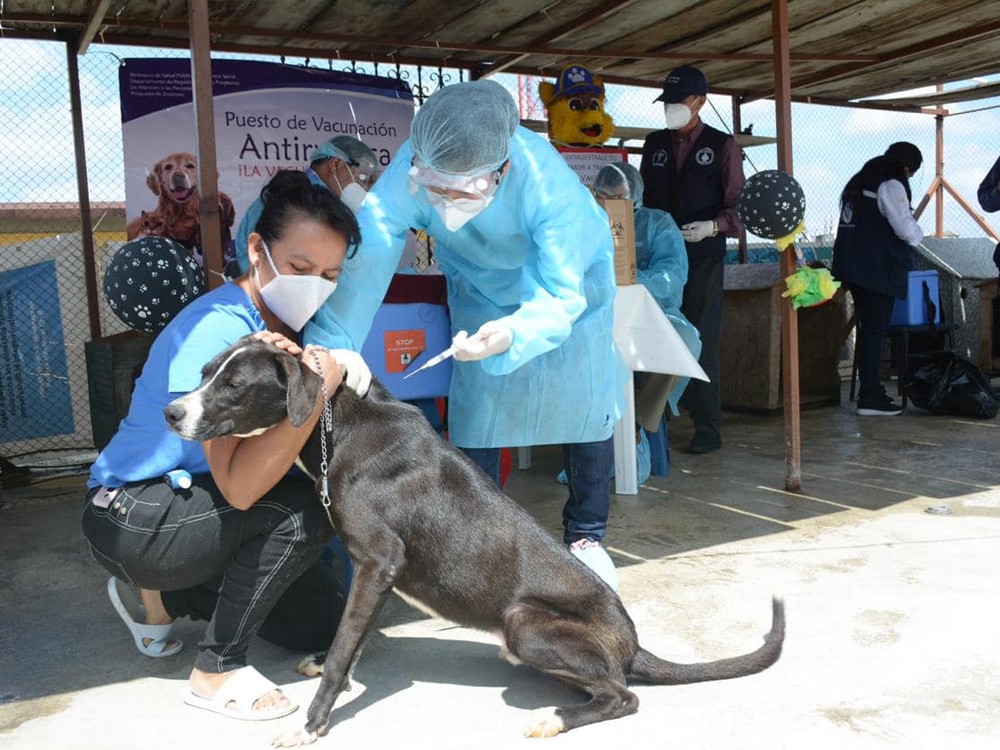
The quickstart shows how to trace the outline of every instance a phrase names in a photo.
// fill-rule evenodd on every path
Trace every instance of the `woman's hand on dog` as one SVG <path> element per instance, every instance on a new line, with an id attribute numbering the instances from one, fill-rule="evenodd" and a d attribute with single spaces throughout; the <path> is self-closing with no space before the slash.
<path id="1" fill-rule="evenodd" d="M 299 357 L 303 352 L 303 348 L 295 341 L 279 333 L 271 331 L 262 331 L 253 335 L 253 338 L 276 346 L 294 356 Z"/>
<path id="2" fill-rule="evenodd" d="M 323 395 L 330 397 L 343 381 L 343 374 L 341 368 L 335 358 L 331 356 L 331 351 L 319 346 L 308 346 L 302 353 L 300 358 L 307 366 L 323 378 L 325 386 Z"/>
<path id="3" fill-rule="evenodd" d="M 356 392 L 359 396 L 364 397 L 368 392 L 372 378 L 372 373 L 360 354 L 348 349 L 328 349 L 318 346 L 308 346 L 304 349 L 295 341 L 279 333 L 266 331 L 253 335 L 256 339 L 272 344 L 294 356 L 299 357 L 305 364 L 324 378 L 327 393 L 332 394 L 342 383 Z"/>

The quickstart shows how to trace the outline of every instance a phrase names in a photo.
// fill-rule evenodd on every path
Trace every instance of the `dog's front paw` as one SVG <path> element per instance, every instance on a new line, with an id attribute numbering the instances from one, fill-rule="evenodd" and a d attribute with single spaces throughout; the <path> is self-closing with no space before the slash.
<path id="1" fill-rule="evenodd" d="M 553 737 L 565 731 L 565 726 L 562 719 L 557 715 L 555 706 L 536 710 L 532 715 L 532 722 L 528 729 L 525 731 L 524 736 L 528 738 L 546 738 Z"/>
<path id="2" fill-rule="evenodd" d="M 301 746 L 311 744 L 317 740 L 319 736 L 318 733 L 310 732 L 302 728 L 285 730 L 274 738 L 271 743 L 272 747 L 280 747 L 284 748 Z"/>
<path id="3" fill-rule="evenodd" d="M 324 673 L 325 659 L 325 652 L 308 656 L 301 659 L 296 666 L 295 671 L 300 674 L 307 677 L 315 677 L 320 676 Z"/>

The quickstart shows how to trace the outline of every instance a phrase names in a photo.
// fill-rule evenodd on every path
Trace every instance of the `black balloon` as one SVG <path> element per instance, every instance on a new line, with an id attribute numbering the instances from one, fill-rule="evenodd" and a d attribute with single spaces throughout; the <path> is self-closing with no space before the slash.
<path id="1" fill-rule="evenodd" d="M 151 334 L 157 333 L 186 305 L 206 290 L 205 274 L 188 250 L 175 241 L 160 236 L 147 236 L 127 242 L 113 256 L 104 275 L 103 288 L 107 302 L 117 317 L 134 330 Z"/>
<path id="2" fill-rule="evenodd" d="M 805 212 L 805 196 L 799 183 L 791 176 L 779 170 L 765 170 L 755 174 L 746 181 L 737 202 L 737 212 L 747 231 L 766 239 L 776 239 L 792 233 L 803 220 Z"/>

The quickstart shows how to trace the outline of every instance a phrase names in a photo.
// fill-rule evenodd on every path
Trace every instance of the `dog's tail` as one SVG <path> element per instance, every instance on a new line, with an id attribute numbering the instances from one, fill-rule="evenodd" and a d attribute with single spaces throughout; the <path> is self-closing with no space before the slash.
<path id="1" fill-rule="evenodd" d="M 639 647 L 628 677 L 652 684 L 684 684 L 707 681 L 728 679 L 750 675 L 762 671 L 775 663 L 781 654 L 785 631 L 784 605 L 782 599 L 774 598 L 772 602 L 772 626 L 761 647 L 747 654 L 715 661 L 695 664 L 680 664 L 664 660 Z"/>

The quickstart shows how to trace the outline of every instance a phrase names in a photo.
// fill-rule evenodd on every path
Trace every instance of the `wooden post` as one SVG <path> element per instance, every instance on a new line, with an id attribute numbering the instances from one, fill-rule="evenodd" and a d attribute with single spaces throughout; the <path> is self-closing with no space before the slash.
<path id="1" fill-rule="evenodd" d="M 798 327 L 797 312 L 786 301 L 782 306 L 782 381 L 785 430 L 785 490 L 797 492 L 801 490 L 801 456 Z M 788 14 L 788 0 L 772 0 L 772 34 L 774 50 L 774 63 L 777 151 L 777 164 L 779 169 L 789 174 L 793 172 L 790 65 Z M 779 255 L 782 280 L 796 271 L 794 248 L 788 248 Z"/>
<path id="2" fill-rule="evenodd" d="M 87 169 L 78 63 L 75 43 L 67 41 L 66 46 L 69 85 L 79 208 L 80 212 L 85 284 L 87 300 L 90 334 L 91 341 L 100 338 L 101 334 L 99 307 L 99 292 L 97 284 L 97 264 L 94 242 Z"/>
<path id="3" fill-rule="evenodd" d="M 200 206 L 200 230 L 207 285 L 210 290 L 222 284 L 223 256 L 219 204 L 212 77 L 210 51 L 209 18 L 207 0 L 188 0 L 188 19 L 191 54 L 192 89 L 197 140 Z"/>

